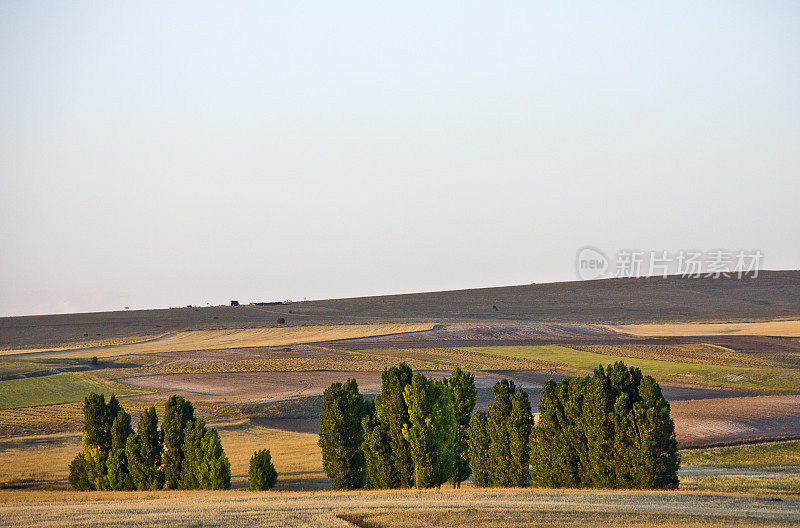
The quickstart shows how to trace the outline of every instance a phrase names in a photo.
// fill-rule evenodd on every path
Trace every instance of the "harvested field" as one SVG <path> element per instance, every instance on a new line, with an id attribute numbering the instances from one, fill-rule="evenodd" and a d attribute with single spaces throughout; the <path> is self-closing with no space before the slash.
<path id="1" fill-rule="evenodd" d="M 800 435 L 800 395 L 770 395 L 681 401 L 671 402 L 671 413 L 676 425 L 676 435 L 680 444 L 685 446 L 737 442 L 752 440 L 795 436 Z"/>
<path id="2" fill-rule="evenodd" d="M 180 394 L 192 401 L 223 401 L 229 403 L 255 403 L 296 398 L 303 396 L 321 395 L 333 382 L 343 382 L 349 378 L 356 379 L 361 393 L 374 393 L 380 390 L 381 371 L 308 371 L 306 372 L 255 372 L 202 374 L 170 374 L 145 376 L 120 380 L 135 386 L 166 390 L 170 394 Z M 500 377 L 490 373 L 476 373 L 476 386 L 489 387 Z M 451 375 L 449 370 L 434 371 L 429 370 L 419 370 L 426 375 L 441 378 Z M 142 401 L 152 397 L 144 396 L 135 399 Z"/>
<path id="3" fill-rule="evenodd" d="M 530 522 L 547 521 L 547 526 L 582 526 L 612 522 L 619 526 L 630 526 L 625 520 L 630 519 L 634 526 L 661 526 L 665 528 L 691 526 L 782 527 L 796 525 L 800 520 L 800 499 L 789 496 L 778 502 L 754 496 L 679 492 L 655 492 L 494 489 L 490 490 L 454 489 L 419 491 L 414 490 L 286 493 L 273 491 L 253 493 L 243 491 L 195 492 L 170 491 L 138 492 L 7 491 L 0 494 L 2 505 L 1 526 L 62 527 L 66 518 L 72 526 L 80 527 L 100 524 L 113 527 L 144 526 L 186 526 L 189 522 L 208 527 L 223 526 L 264 526 L 275 527 L 306 526 L 352 528 L 353 524 L 342 520 L 375 517 L 379 522 L 395 518 L 405 526 L 429 527 L 443 526 L 442 521 L 462 522 L 461 526 L 485 526 L 486 512 L 491 512 L 498 520 L 488 520 L 489 525 L 504 528 L 528 526 Z"/>
<path id="4" fill-rule="evenodd" d="M 43 434 L 54 434 L 81 431 L 84 419 L 81 401 L 64 404 L 48 405 L 0 410 L 0 438 L 5 438 Z M 245 417 L 238 408 L 211 402 L 194 402 L 196 415 L 204 418 L 208 421 L 223 421 L 240 419 Z M 139 396 L 120 398 L 121 405 L 134 417 L 134 423 L 139 414 L 152 405 L 155 405 L 158 412 L 163 414 L 163 402 L 168 398 L 169 394 L 143 394 Z"/>
<path id="5" fill-rule="evenodd" d="M 244 420 L 237 424 L 217 426 L 223 446 L 231 463 L 233 488 L 247 487 L 249 462 L 254 451 L 265 448 L 270 449 L 279 477 L 276 490 L 295 490 L 330 489 L 330 484 L 322 469 L 321 451 L 317 444 L 317 433 L 300 433 L 266 427 Z M 0 487 L 54 486 L 67 487 L 68 465 L 82 448 L 81 432 L 67 434 L 45 435 L 6 439 L 0 439 L 0 457 L 4 462 L 0 467 Z"/>
<path id="6" fill-rule="evenodd" d="M 723 335 L 744 335 L 790 337 L 800 337 L 800 320 L 778 320 L 774 321 L 748 322 L 706 323 L 687 323 L 610 325 L 609 328 L 615 331 L 640 336 L 664 337 L 669 336 L 700 336 Z"/>
<path id="7" fill-rule="evenodd" d="M 282 346 L 303 343 L 309 343 L 429 330 L 434 326 L 429 323 L 411 323 L 405 324 L 378 323 L 374 324 L 302 326 L 220 330 L 200 330 L 177 332 L 154 339 L 136 343 L 94 348 L 86 348 L 70 350 L 56 349 L 36 350 L 15 349 L 0 351 L 0 355 L 14 355 L 35 353 L 37 357 L 83 358 L 90 356 L 105 358 L 124 355 L 150 354 L 160 352 L 170 352 L 249 347 Z"/>

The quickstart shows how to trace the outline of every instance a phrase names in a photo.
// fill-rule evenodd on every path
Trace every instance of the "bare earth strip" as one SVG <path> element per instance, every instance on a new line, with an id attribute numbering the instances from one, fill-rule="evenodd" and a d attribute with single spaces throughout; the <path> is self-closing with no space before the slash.
<path id="1" fill-rule="evenodd" d="M 682 323 L 611 325 L 607 327 L 615 331 L 645 337 L 694 336 L 729 335 L 749 335 L 787 337 L 800 337 L 800 320 L 785 320 L 781 321 L 753 322 L 709 323 Z"/>
<path id="2" fill-rule="evenodd" d="M 430 330 L 434 325 L 430 323 L 409 323 L 405 324 L 382 323 L 378 324 L 299 326 L 291 327 L 217 330 L 200 330 L 179 332 L 143 342 L 88 349 L 65 350 L 61 349 L 40 349 L 34 352 L 30 350 L 3 350 L 0 354 L 5 356 L 35 353 L 37 357 L 86 357 L 88 350 L 93 357 L 104 358 L 125 355 L 149 354 L 159 352 L 169 352 L 271 346 L 281 346 L 367 337 Z"/>
<path id="3" fill-rule="evenodd" d="M 730 494 L 704 494 L 680 492 L 652 492 L 494 489 L 490 490 L 460 489 L 418 491 L 410 490 L 345 492 L 251 493 L 243 491 L 199 492 L 24 492 L 20 491 L 0 492 L 0 526 L 62 527 L 66 518 L 71 526 L 185 526 L 354 527 L 341 518 L 379 516 L 385 519 L 395 513 L 407 522 L 410 516 L 418 515 L 418 521 L 405 526 L 437 526 L 426 521 L 425 513 L 454 512 L 454 518 L 468 519 L 476 510 L 497 512 L 505 527 L 527 526 L 539 511 L 554 526 L 562 525 L 563 520 L 575 520 L 575 516 L 585 516 L 583 525 L 603 513 L 619 527 L 629 515 L 633 520 L 647 515 L 650 522 L 636 522 L 637 526 L 657 525 L 667 527 L 691 525 L 714 526 L 791 526 L 800 522 L 800 499 L 788 497 L 776 502 L 759 497 Z"/>
<path id="4" fill-rule="evenodd" d="M 675 422 L 677 439 L 681 445 L 708 445 L 716 443 L 735 442 L 800 435 L 800 395 L 771 395 L 680 401 L 671 402 L 671 413 Z"/>

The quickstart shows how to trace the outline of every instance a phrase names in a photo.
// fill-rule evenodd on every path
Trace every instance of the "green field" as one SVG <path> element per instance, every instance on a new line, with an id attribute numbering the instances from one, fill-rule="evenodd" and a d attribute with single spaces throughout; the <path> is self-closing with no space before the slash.
<path id="1" fill-rule="evenodd" d="M 10 380 L 0 382 L 0 409 L 5 409 L 80 401 L 92 392 L 104 393 L 108 395 L 113 393 L 121 396 L 139 394 L 142 390 L 123 387 L 113 387 L 84 375 L 75 373 L 61 373 L 53 375 Z"/>
<path id="2" fill-rule="evenodd" d="M 771 392 L 788 391 L 793 392 L 800 391 L 800 370 L 730 366 L 714 364 L 667 361 L 609 355 L 557 345 L 528 345 L 524 346 L 502 346 L 470 347 L 466 349 L 472 352 L 544 362 L 569 370 L 590 371 L 600 365 L 606 365 L 623 360 L 627 365 L 639 367 L 645 374 L 658 376 L 660 380 L 665 380 L 751 390 L 758 390 Z M 714 361 L 711 356 L 708 361 Z"/>
<path id="3" fill-rule="evenodd" d="M 701 449 L 686 450 L 682 451 L 682 464 L 688 466 L 740 467 L 755 466 L 761 467 L 800 466 L 800 441 L 784 441 L 750 445 L 730 446 Z"/>

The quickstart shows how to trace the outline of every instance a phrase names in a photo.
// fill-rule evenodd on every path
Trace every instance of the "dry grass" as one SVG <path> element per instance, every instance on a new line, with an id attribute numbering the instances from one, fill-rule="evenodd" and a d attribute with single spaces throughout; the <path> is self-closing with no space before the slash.
<path id="1" fill-rule="evenodd" d="M 582 528 L 588 526 L 600 526 L 610 528 L 641 528 L 657 526 L 667 528 L 758 527 L 784 527 L 792 525 L 782 521 L 715 516 L 690 515 L 628 512 L 624 513 L 562 511 L 550 511 L 538 509 L 482 509 L 473 508 L 464 510 L 428 510 L 394 511 L 376 514 L 343 517 L 360 526 L 371 528 L 420 528 L 437 527 L 460 528 L 548 528 L 555 526 L 566 528 Z"/>
<path id="2" fill-rule="evenodd" d="M 280 473 L 277 488 L 282 490 L 313 489 L 330 489 L 329 483 L 322 470 L 321 451 L 317 444 L 318 434 L 300 433 L 275 429 L 254 424 L 247 419 L 229 425 L 221 424 L 217 426 L 224 449 L 231 462 L 233 487 L 247 486 L 249 461 L 254 451 L 265 448 L 270 449 L 276 468 Z M 61 487 L 67 486 L 68 464 L 81 449 L 81 433 L 74 432 L 59 434 L 0 439 L 0 484 L 5 486 L 26 485 L 49 485 Z M 126 401 L 126 411 L 130 407 Z"/>
<path id="3" fill-rule="evenodd" d="M 368 492 L 248 492 L 244 491 L 138 492 L 0 491 L 0 525 L 62 528 L 66 523 L 71 526 L 150 527 L 205 526 L 354 528 L 342 518 L 367 520 L 362 526 L 469 527 L 496 526 L 503 528 L 522 526 L 607 526 L 713 527 L 717 526 L 756 527 L 779 527 L 796 525 L 800 518 L 800 500 L 791 497 L 777 503 L 753 496 L 675 492 L 649 492 L 503 489 L 481 490 L 470 489 L 452 490 L 444 489 L 423 491 L 403 490 Z"/>
<path id="4" fill-rule="evenodd" d="M 789 337 L 800 337 L 800 320 L 782 320 L 780 321 L 756 322 L 706 323 L 684 323 L 611 325 L 607 327 L 618 332 L 627 333 L 639 336 L 661 337 L 674 336 L 699 336 L 722 335 L 751 335 Z"/>
<path id="5" fill-rule="evenodd" d="M 23 436 L 57 434 L 68 432 L 80 431 L 83 425 L 83 419 L 82 402 L 48 405 L 0 410 L 0 438 L 9 438 Z M 237 407 L 210 402 L 193 401 L 197 416 L 210 420 L 218 421 L 242 419 L 244 416 Z M 136 417 L 147 408 L 154 404 L 159 413 L 163 413 L 163 403 L 169 394 L 158 394 L 139 399 L 125 397 L 119 398 L 125 410 Z"/>
<path id="6" fill-rule="evenodd" d="M 200 330 L 179 332 L 156 339 L 131 344 L 117 345 L 99 348 L 70 350 L 55 349 L 39 352 L 41 357 L 81 358 L 89 356 L 104 358 L 127 355 L 200 350 L 270 346 L 280 346 L 385 335 L 430 330 L 434 325 L 430 323 L 410 323 L 406 324 L 381 323 L 373 324 L 301 326 L 270 328 L 235 329 L 225 330 Z M 28 350 L 5 350 L 0 355 L 10 355 L 31 352 Z"/>
<path id="7" fill-rule="evenodd" d="M 370 349 L 358 351 L 348 351 L 329 349 L 324 349 L 325 354 L 311 353 L 290 357 L 268 350 L 260 353 L 263 357 L 233 361 L 217 361 L 199 362 L 189 358 L 183 358 L 161 362 L 149 368 L 150 372 L 167 373 L 201 373 L 254 372 L 345 371 L 379 372 L 405 361 L 413 370 L 451 370 L 457 366 L 470 371 L 495 370 L 534 370 L 544 368 L 549 365 L 542 362 L 521 358 L 512 358 L 474 352 L 467 349 L 442 347 L 443 348 L 419 348 L 415 349 L 401 348 Z"/>

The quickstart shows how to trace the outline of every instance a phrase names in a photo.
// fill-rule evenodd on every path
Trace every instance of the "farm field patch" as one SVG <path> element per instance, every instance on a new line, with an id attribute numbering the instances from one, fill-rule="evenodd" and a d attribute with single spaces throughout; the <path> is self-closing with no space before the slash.
<path id="1" fill-rule="evenodd" d="M 659 323 L 612 325 L 606 325 L 615 331 L 640 336 L 652 336 L 656 337 L 679 336 L 741 335 L 750 335 L 788 337 L 800 337 L 800 320 L 782 320 L 778 321 L 744 322 L 710 323 Z"/>
<path id="2" fill-rule="evenodd" d="M 49 349 L 36 351 L 37 357 L 50 357 L 81 358 L 89 356 L 105 358 L 123 355 L 150 354 L 158 352 L 168 352 L 267 346 L 277 346 L 366 337 L 429 330 L 434 326 L 430 323 L 411 323 L 405 324 L 377 323 L 372 324 L 298 326 L 267 328 L 197 330 L 176 332 L 159 338 L 136 343 L 76 350 Z M 16 349 L 0 351 L 0 355 L 11 355 L 28 354 L 32 351 Z"/>
<path id="3" fill-rule="evenodd" d="M 606 525 L 606 519 L 614 526 L 663 526 L 667 528 L 687 526 L 783 527 L 796 525 L 800 520 L 800 499 L 788 496 L 777 502 L 757 496 L 707 493 L 508 489 L 447 489 L 437 490 L 406 490 L 339 492 L 323 491 L 314 492 L 180 491 L 136 492 L 12 491 L 0 492 L 2 507 L 0 526 L 61 527 L 67 518 L 72 526 L 81 527 L 99 525 L 117 527 L 186 526 L 189 521 L 205 527 L 229 526 L 282 527 L 303 526 L 353 528 L 345 519 L 376 519 L 376 523 L 361 526 L 385 526 L 378 523 L 397 519 L 400 526 L 451 526 L 440 521 L 452 521 L 454 526 L 517 528 L 542 519 L 549 526 Z M 496 515 L 496 520 L 489 519 L 481 510 Z"/>
<path id="4" fill-rule="evenodd" d="M 81 401 L 92 392 L 116 393 L 121 396 L 142 393 L 139 388 L 118 386 L 112 387 L 105 383 L 79 373 L 60 373 L 55 375 L 0 381 L 0 409 L 6 409 L 73 402 Z"/>
<path id="5" fill-rule="evenodd" d="M 734 388 L 748 390 L 776 392 L 789 392 L 800 391 L 800 370 L 753 367 L 739 367 L 705 363 L 669 361 L 643 358 L 633 358 L 602 353 L 559 345 L 533 345 L 529 346 L 502 346 L 472 347 L 467 350 L 482 353 L 534 360 L 565 368 L 584 372 L 593 370 L 599 365 L 606 365 L 618 361 L 622 361 L 631 366 L 639 367 L 646 374 L 652 374 L 662 381 L 670 381 L 691 384 Z"/>

